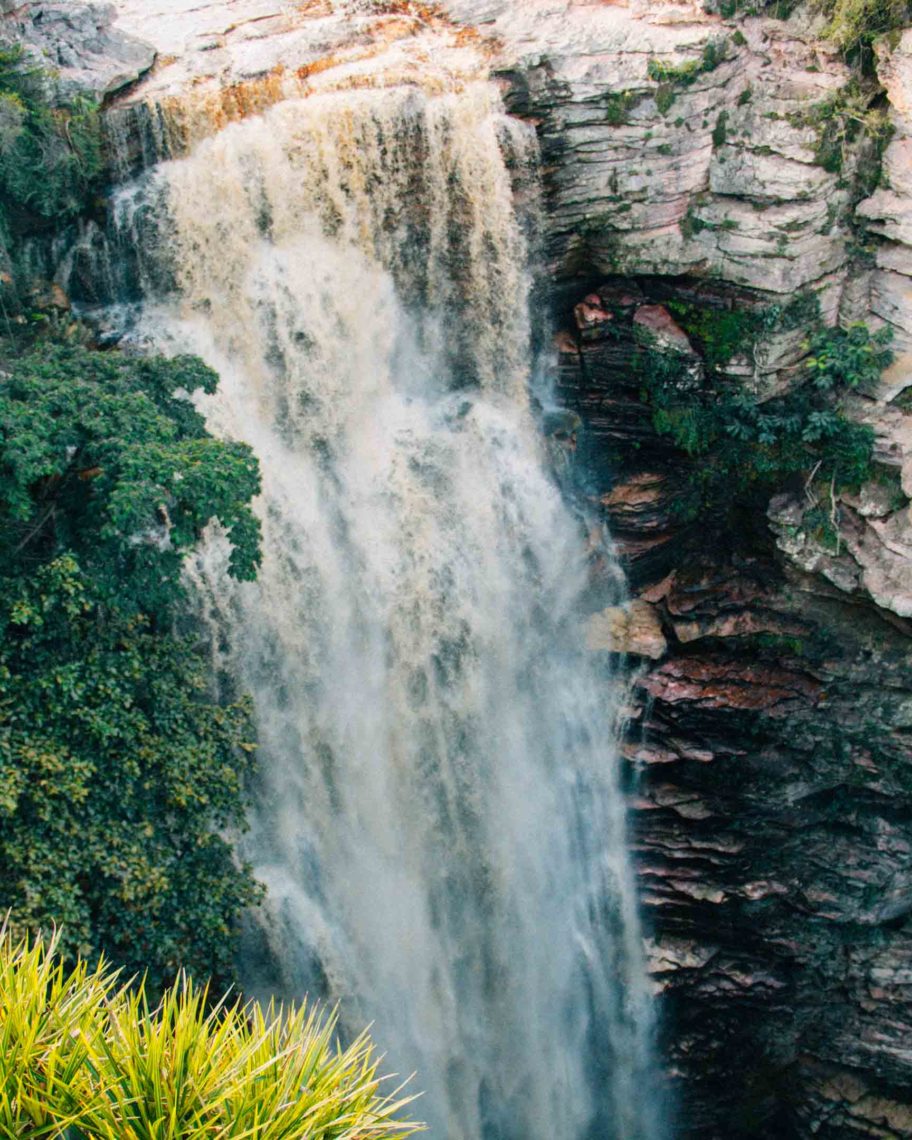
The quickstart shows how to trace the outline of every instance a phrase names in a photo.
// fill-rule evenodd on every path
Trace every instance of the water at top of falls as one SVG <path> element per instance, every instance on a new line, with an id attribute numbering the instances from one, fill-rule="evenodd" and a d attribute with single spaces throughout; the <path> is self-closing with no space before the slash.
<path id="1" fill-rule="evenodd" d="M 339 999 L 347 1026 L 370 1023 L 391 1067 L 427 1092 L 417 1107 L 438 1140 L 655 1140 L 660 1129 L 649 1088 L 649 1013 L 614 748 L 617 689 L 582 650 L 580 603 L 586 588 L 585 536 L 552 477 L 529 404 L 528 250 L 512 182 L 534 176 L 534 135 L 502 113 L 494 87 L 483 84 L 433 98 L 416 89 L 356 91 L 278 103 L 261 117 L 234 124 L 121 192 L 116 209 L 122 239 L 135 243 L 145 294 L 141 331 L 160 350 L 197 352 L 221 373 L 220 391 L 202 401 L 213 432 L 252 444 L 262 467 L 263 566 L 257 583 L 238 584 L 227 577 L 225 543 L 214 533 L 188 572 L 224 668 L 254 697 L 261 743 L 259 784 L 244 852 L 269 890 L 240 965 L 249 992 Z"/>

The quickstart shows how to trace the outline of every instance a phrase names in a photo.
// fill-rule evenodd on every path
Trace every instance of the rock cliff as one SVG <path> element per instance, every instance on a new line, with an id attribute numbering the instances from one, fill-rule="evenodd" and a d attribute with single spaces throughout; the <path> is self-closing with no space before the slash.
<path id="1" fill-rule="evenodd" d="M 151 46 L 115 27 L 116 7 L 108 3 L 79 3 L 72 0 L 24 3 L 19 0 L 0 0 L 0 38 L 24 45 L 38 64 L 54 78 L 62 96 L 87 93 L 100 100 L 113 94 L 134 82 L 151 68 L 155 54 Z"/>
<path id="2" fill-rule="evenodd" d="M 629 368 L 623 337 L 589 331 L 576 350 L 561 353 L 560 390 L 582 417 L 590 493 L 609 517 L 635 591 L 626 622 L 592 619 L 594 649 L 628 650 L 640 661 L 626 755 L 642 776 L 635 806 L 635 843 L 651 937 L 651 966 L 664 1011 L 663 1028 L 682 1136 L 908 1136 L 912 1126 L 908 1092 L 910 1023 L 907 916 L 912 905 L 912 820 L 909 813 L 909 637 L 905 624 L 860 595 L 847 593 L 799 566 L 775 545 L 760 515 L 723 527 L 704 517 L 682 522 L 680 508 L 694 463 L 655 433 Z M 666 295 L 665 283 L 653 278 L 641 284 Z"/>
<path id="3" fill-rule="evenodd" d="M 589 498 L 608 520 L 630 575 L 634 598 L 625 613 L 597 614 L 590 627 L 593 649 L 629 651 L 639 663 L 626 756 L 641 773 L 635 833 L 656 990 L 662 994 L 664 1042 L 677 1104 L 678 1135 L 709 1137 L 904 1137 L 912 1135 L 912 976 L 908 971 L 912 885 L 909 738 L 912 558 L 909 492 L 912 361 L 909 149 L 912 31 L 879 46 L 876 77 L 860 78 L 819 38 L 820 26 L 800 11 L 787 21 L 756 17 L 726 21 L 685 5 L 551 5 L 554 37 L 516 55 L 507 69 L 511 107 L 539 122 L 546 169 L 549 262 L 558 324 L 558 391 L 582 421 L 579 462 Z M 646 328 L 655 348 L 689 357 L 704 386 L 711 345 L 687 336 L 672 312 L 779 312 L 807 295 L 817 297 L 824 322 L 889 324 L 896 358 L 878 387 L 853 397 L 850 414 L 874 428 L 877 479 L 852 492 L 819 494 L 802 481 L 730 514 L 709 513 L 691 497 L 703 464 L 657 431 L 634 358 Z M 807 321 L 785 319 L 731 351 L 714 382 L 741 386 L 761 400 L 790 389 L 807 349 Z"/>

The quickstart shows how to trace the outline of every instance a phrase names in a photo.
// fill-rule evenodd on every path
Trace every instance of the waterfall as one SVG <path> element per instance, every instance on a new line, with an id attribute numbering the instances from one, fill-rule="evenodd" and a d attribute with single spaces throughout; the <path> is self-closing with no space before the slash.
<path id="1" fill-rule="evenodd" d="M 257 117 L 235 122 L 122 188 L 114 207 L 122 241 L 133 244 L 143 291 L 141 335 L 159 351 L 198 353 L 220 372 L 220 390 L 201 402 L 214 433 L 250 442 L 262 465 L 264 561 L 258 582 L 238 584 L 227 577 L 225 541 L 215 532 L 187 571 L 204 620 L 210 624 L 218 667 L 253 696 L 259 730 L 261 775 L 243 851 L 269 893 L 246 938 L 241 970 L 247 992 L 340 1001 L 345 1026 L 372 1025 L 389 1067 L 426 1092 L 415 1108 L 438 1140 L 654 1140 L 659 1131 L 649 1085 L 649 1014 L 615 750 L 618 687 L 583 650 L 581 603 L 587 580 L 585 535 L 550 473 L 530 398 L 528 228 L 516 206 L 515 184 L 535 179 L 535 134 L 503 114 L 495 87 L 480 82 L 441 95 L 412 87 L 345 91 L 281 101 Z"/>

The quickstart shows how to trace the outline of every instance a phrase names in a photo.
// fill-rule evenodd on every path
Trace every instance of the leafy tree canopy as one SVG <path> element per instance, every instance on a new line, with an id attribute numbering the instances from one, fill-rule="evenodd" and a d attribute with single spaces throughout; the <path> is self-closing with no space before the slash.
<path id="1" fill-rule="evenodd" d="M 259 557 L 258 526 L 248 504 L 259 488 L 258 464 L 246 446 L 208 437 L 202 418 L 181 392 L 214 389 L 217 377 L 197 359 L 141 359 L 69 345 L 44 345 L 12 358 L 0 382 L 0 910 L 10 907 L 19 928 L 66 923 L 66 950 L 94 954 L 103 950 L 159 987 L 181 967 L 223 978 L 230 973 L 232 925 L 258 893 L 248 868 L 238 867 L 222 831 L 243 825 L 244 785 L 254 751 L 249 713 L 244 701 L 216 702 L 198 645 L 174 632 L 182 596 L 180 562 L 210 520 L 219 518 L 234 544 L 231 572 L 240 579 L 254 576 Z"/>
<path id="2" fill-rule="evenodd" d="M 693 360 L 676 353 L 662 353 L 646 341 L 639 348 L 633 364 L 641 379 L 644 400 L 652 407 L 653 426 L 691 456 L 703 458 L 694 476 L 698 495 L 690 509 L 732 507 L 750 494 L 770 495 L 793 477 L 815 478 L 837 488 L 858 485 L 871 476 L 873 429 L 848 417 L 843 401 L 850 391 L 870 391 L 892 359 L 889 329 L 871 332 L 863 323 L 844 329 L 817 329 L 811 336 L 801 376 L 789 391 L 764 401 L 742 386 L 728 384 L 720 371 L 738 343 L 728 328 L 744 328 L 729 314 L 721 313 L 717 330 L 716 315 L 704 310 L 698 314 L 678 312 L 686 328 L 709 346 L 704 354 L 710 381 L 704 386 L 693 376 Z"/>
<path id="3" fill-rule="evenodd" d="M 4 538 L 0 548 L 0 573 L 14 576 L 46 562 L 65 550 L 73 553 L 103 597 L 123 608 L 156 614 L 178 598 L 181 560 L 209 520 L 218 516 L 233 543 L 231 570 L 240 579 L 254 578 L 259 558 L 259 524 L 248 503 L 259 490 L 258 464 L 247 445 L 218 441 L 207 435 L 202 417 L 180 392 L 214 391 L 218 376 L 196 358 L 142 359 L 66 345 L 47 345 L 14 360 L 0 390 L 0 517 Z"/>

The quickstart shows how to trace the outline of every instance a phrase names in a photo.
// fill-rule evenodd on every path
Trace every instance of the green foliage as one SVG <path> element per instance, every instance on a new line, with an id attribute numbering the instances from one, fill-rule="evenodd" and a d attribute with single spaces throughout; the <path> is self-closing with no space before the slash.
<path id="1" fill-rule="evenodd" d="M 727 131 L 728 111 L 722 110 L 719 115 L 711 136 L 714 148 L 718 149 L 726 143 Z"/>
<path id="2" fill-rule="evenodd" d="M 889 366 L 894 356 L 890 349 L 891 331 L 887 326 L 871 334 L 864 323 L 857 323 L 845 328 L 820 330 L 811 337 L 809 344 L 811 355 L 804 361 L 812 384 L 820 390 L 827 392 L 854 389 L 869 393 L 875 388 L 883 371 Z"/>
<path id="3" fill-rule="evenodd" d="M 744 354 L 750 356 L 754 344 L 761 335 L 776 330 L 787 331 L 815 323 L 819 318 L 819 304 L 814 293 L 799 293 L 785 304 L 775 304 L 759 309 L 724 309 L 674 300 L 668 303 L 669 310 L 697 347 L 710 371 L 720 371 L 735 355 Z M 693 218 L 694 233 L 709 227 L 707 223 Z"/>
<path id="4" fill-rule="evenodd" d="M 366 1032 L 344 1050 L 336 1042 L 335 1017 L 323 1018 L 317 1010 L 219 1003 L 212 1009 L 206 993 L 184 978 L 151 1009 L 143 986 L 126 988 L 104 962 L 91 971 L 82 961 L 68 970 L 57 955 L 57 940 L 14 942 L 8 931 L 0 932 L 0 1132 L 14 1140 L 342 1140 L 405 1137 L 421 1127 L 398 1118 L 413 1098 L 382 1092 L 377 1060 Z"/>
<path id="5" fill-rule="evenodd" d="M 706 42 L 701 57 L 678 64 L 667 63 L 655 58 L 648 60 L 647 73 L 650 78 L 660 83 L 674 83 L 689 86 L 702 74 L 713 71 L 725 60 L 727 49 L 726 40 Z"/>
<path id="6" fill-rule="evenodd" d="M 713 40 L 707 42 L 703 49 L 700 66 L 700 72 L 705 73 L 713 71 L 717 67 L 727 58 L 727 53 L 728 45 L 725 39 L 719 41 Z"/>
<path id="7" fill-rule="evenodd" d="M 756 327 L 758 332 L 783 331 L 801 329 L 819 324 L 820 310 L 818 298 L 812 291 L 796 293 L 785 305 L 777 303 L 766 307 L 757 314 L 758 320 Z"/>
<path id="8" fill-rule="evenodd" d="M 702 71 L 702 59 L 690 60 L 680 64 L 667 63 L 653 57 L 647 63 L 647 73 L 650 78 L 659 83 L 679 83 L 683 85 L 691 85 Z"/>
<path id="9" fill-rule="evenodd" d="M 857 185 L 856 193 L 859 198 L 870 196 L 882 183 L 884 154 L 896 130 L 890 119 L 889 111 L 883 107 L 868 111 L 864 124 L 867 142 L 867 147 L 862 150 L 856 176 Z"/>
<path id="10" fill-rule="evenodd" d="M 814 477 L 838 488 L 860 484 L 871 475 L 873 430 L 846 417 L 841 398 L 847 391 L 869 387 L 891 360 L 886 330 L 872 334 L 864 325 L 815 333 L 802 378 L 790 391 L 762 402 L 748 391 L 727 385 L 717 371 L 774 320 L 783 321 L 783 314 L 723 312 L 671 303 L 672 310 L 698 343 L 709 369 L 717 374 L 706 387 L 695 377 L 692 358 L 658 350 L 648 340 L 640 346 L 634 364 L 642 383 L 644 400 L 652 407 L 654 428 L 691 456 L 704 458 L 696 477 L 703 503 L 716 509 L 754 492 L 770 493 L 795 476 Z"/>
<path id="11" fill-rule="evenodd" d="M 816 7 L 828 18 L 825 33 L 846 55 L 859 57 L 869 56 L 873 42 L 881 36 L 907 26 L 912 20 L 912 4 L 907 0 L 816 0 Z"/>
<path id="12" fill-rule="evenodd" d="M 683 237 L 688 240 L 708 228 L 708 224 L 695 213 L 693 205 L 689 205 L 686 213 L 680 223 L 680 229 Z"/>
<path id="13" fill-rule="evenodd" d="M 180 564 L 209 520 L 219 518 L 234 544 L 231 570 L 239 578 L 253 577 L 259 557 L 258 526 L 248 503 L 260 486 L 256 462 L 246 446 L 211 439 L 197 410 L 179 393 L 214 389 L 217 377 L 195 358 L 143 359 L 50 344 L 8 360 L 0 397 L 0 751 L 0 904 L 22 929 L 66 922 L 68 952 L 108 952 L 135 972 L 147 968 L 156 987 L 182 967 L 225 978 L 231 971 L 231 932 L 237 916 L 258 894 L 248 869 L 236 867 L 222 830 L 243 826 L 244 782 L 251 765 L 252 731 L 246 704 L 214 702 L 198 646 L 174 632 L 181 601 Z"/>
<path id="14" fill-rule="evenodd" d="M 676 97 L 676 93 L 672 84 L 668 83 L 661 83 L 656 91 L 655 96 L 656 107 L 660 114 L 666 115 L 675 101 Z"/>
<path id="15" fill-rule="evenodd" d="M 636 105 L 639 96 L 635 93 L 627 91 L 610 92 L 603 98 L 606 120 L 609 125 L 618 126 L 626 124 L 630 110 Z"/>
<path id="16" fill-rule="evenodd" d="M 743 351 L 755 334 L 756 316 L 747 310 L 714 310 L 678 302 L 671 302 L 669 307 L 684 329 L 695 339 L 708 366 L 714 369 L 723 366 L 736 354 Z"/>
<path id="17" fill-rule="evenodd" d="M 100 184 L 103 169 L 101 120 L 96 105 L 84 97 L 76 97 L 61 105 L 53 105 L 48 95 L 46 78 L 29 63 L 20 48 L 0 47 L 0 229 L 7 242 L 14 236 L 67 220 L 83 211 Z"/>
<path id="18" fill-rule="evenodd" d="M 217 441 L 207 435 L 202 416 L 178 392 L 214 391 L 217 376 L 196 358 L 146 359 L 64 345 L 47 345 L 14 359 L 0 393 L 0 521 L 5 539 L 0 545 L 0 575 L 48 560 L 64 550 L 72 551 L 105 596 L 130 609 L 157 612 L 178 597 L 181 560 L 209 520 L 218 516 L 234 545 L 231 569 L 241 579 L 254 578 L 259 558 L 259 525 L 248 504 L 260 488 L 257 463 L 247 445 Z"/>
<path id="19" fill-rule="evenodd" d="M 832 553 L 838 553 L 840 549 L 841 539 L 832 509 L 832 505 L 824 505 L 815 499 L 814 505 L 808 507 L 804 512 L 801 523 L 802 528 L 811 534 L 816 544 Z"/>
<path id="20" fill-rule="evenodd" d="M 667 63 L 655 58 L 648 59 L 647 68 L 647 75 L 659 84 L 655 94 L 656 107 L 662 115 L 666 114 L 675 101 L 677 93 L 675 87 L 692 85 L 700 75 L 712 71 L 725 60 L 727 51 L 727 41 L 709 41 L 704 47 L 701 57 L 678 64 Z"/>
<path id="21" fill-rule="evenodd" d="M 103 949 L 133 972 L 147 970 L 156 989 L 183 967 L 224 979 L 231 976 L 232 920 L 258 897 L 249 872 L 235 867 L 229 845 L 217 834 L 226 827 L 243 827 L 243 782 L 251 763 L 253 731 L 245 702 L 220 706 L 211 701 L 201 659 L 192 641 L 155 632 L 146 616 L 129 616 L 101 601 L 97 589 L 72 555 L 62 555 L 26 579 L 2 583 L 0 599 L 0 905 L 12 908 L 16 924 L 32 929 L 65 922 L 68 952 L 97 953 Z"/>
<path id="22" fill-rule="evenodd" d="M 766 313 L 744 309 L 718 309 L 677 301 L 670 301 L 668 307 L 678 322 L 696 344 L 708 367 L 714 370 L 720 369 L 736 355 L 746 351 L 759 334 L 768 320 Z M 706 224 L 701 222 L 701 228 L 706 228 Z"/>
<path id="23" fill-rule="evenodd" d="M 872 193 L 879 181 L 883 153 L 894 131 L 885 108 L 871 105 L 872 93 L 870 86 L 856 80 L 852 81 L 825 100 L 799 112 L 792 112 L 787 117 L 791 125 L 798 127 L 811 127 L 818 133 L 814 161 L 830 173 L 841 174 L 851 153 L 858 153 L 858 198 Z"/>
<path id="24" fill-rule="evenodd" d="M 720 0 L 718 7 L 719 12 L 724 18 L 731 19 L 739 15 L 748 16 L 754 16 L 762 14 L 783 20 L 787 19 L 798 4 L 798 0 Z"/>
<path id="25" fill-rule="evenodd" d="M 767 632 L 765 633 L 749 634 L 739 639 L 739 644 L 745 647 L 749 646 L 763 652 L 767 652 L 777 655 L 786 654 L 799 657 L 807 655 L 807 644 L 805 640 L 793 635 Z"/>

